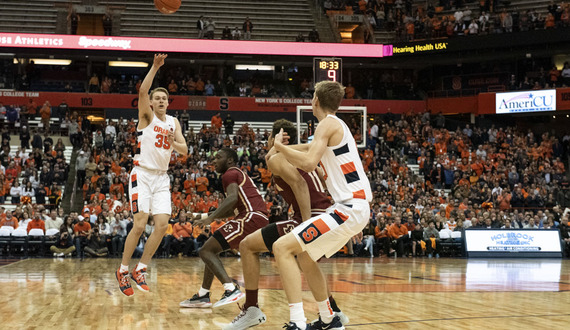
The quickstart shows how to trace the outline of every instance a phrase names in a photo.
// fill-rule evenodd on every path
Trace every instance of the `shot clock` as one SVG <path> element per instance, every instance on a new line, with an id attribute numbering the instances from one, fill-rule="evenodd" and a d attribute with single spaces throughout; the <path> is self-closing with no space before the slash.
<path id="1" fill-rule="evenodd" d="M 334 81 L 342 83 L 342 58 L 314 58 L 313 60 L 314 82 L 316 83 L 325 80 Z"/>

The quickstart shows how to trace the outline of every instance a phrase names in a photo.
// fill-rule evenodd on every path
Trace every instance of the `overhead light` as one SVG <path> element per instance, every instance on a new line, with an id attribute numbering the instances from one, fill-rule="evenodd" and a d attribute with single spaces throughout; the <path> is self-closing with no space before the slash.
<path id="1" fill-rule="evenodd" d="M 144 68 L 148 67 L 149 64 L 145 62 L 122 61 L 121 61 L 109 61 L 108 64 L 113 67 L 137 67 Z"/>
<path id="2" fill-rule="evenodd" d="M 352 32 L 340 32 L 341 38 L 344 39 L 352 39 Z"/>
<path id="3" fill-rule="evenodd" d="M 269 65 L 236 65 L 235 68 L 237 70 L 248 70 L 267 71 L 273 71 L 275 70 L 275 66 Z"/>
<path id="4" fill-rule="evenodd" d="M 34 62 L 35 65 L 60 65 L 65 66 L 70 65 L 72 61 L 67 59 L 43 59 L 31 58 L 33 59 L 29 59 L 29 60 Z M 18 64 L 20 60 L 24 60 L 25 59 L 20 59 L 14 58 L 13 62 L 14 64 Z"/>

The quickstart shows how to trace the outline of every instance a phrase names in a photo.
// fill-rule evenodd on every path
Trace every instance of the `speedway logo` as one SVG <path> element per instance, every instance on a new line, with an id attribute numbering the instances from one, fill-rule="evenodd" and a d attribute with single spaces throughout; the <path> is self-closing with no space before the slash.
<path id="1" fill-rule="evenodd" d="M 96 48 L 103 47 L 110 48 L 114 48 L 131 49 L 131 40 L 122 39 L 104 38 L 90 38 L 83 36 L 79 39 L 78 45 L 84 48 L 90 48 L 88 47 Z"/>
<path id="2" fill-rule="evenodd" d="M 552 111 L 556 111 L 556 90 L 533 90 L 533 91 L 502 93 L 496 93 L 496 113 L 499 114 L 514 113 L 531 112 Z"/>

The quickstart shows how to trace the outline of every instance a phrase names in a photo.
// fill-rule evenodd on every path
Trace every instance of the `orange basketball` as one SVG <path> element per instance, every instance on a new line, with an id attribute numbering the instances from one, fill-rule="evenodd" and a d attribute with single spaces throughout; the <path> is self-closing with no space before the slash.
<path id="1" fill-rule="evenodd" d="M 181 0 L 154 0 L 155 7 L 162 13 L 165 14 L 171 14 L 177 11 L 181 5 Z"/>

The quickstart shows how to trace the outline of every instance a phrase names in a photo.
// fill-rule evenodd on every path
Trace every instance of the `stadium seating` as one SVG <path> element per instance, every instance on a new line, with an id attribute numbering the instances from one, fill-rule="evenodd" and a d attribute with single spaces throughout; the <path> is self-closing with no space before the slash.
<path id="1" fill-rule="evenodd" d="M 299 32 L 307 34 L 315 25 L 311 9 L 311 2 L 307 0 L 295 0 L 284 2 L 270 2 L 259 0 L 242 1 L 238 0 L 226 0 L 213 2 L 204 0 L 183 2 L 176 15 L 163 15 L 158 12 L 151 1 L 135 0 L 131 1 L 119 0 L 108 0 L 98 2 L 103 5 L 125 6 L 126 10 L 122 13 L 121 22 L 121 35 L 143 37 L 164 37 L 195 38 L 199 35 L 196 26 L 196 22 L 200 16 L 212 17 L 216 25 L 215 38 L 220 39 L 223 28 L 227 26 L 231 28 L 237 27 L 241 30 L 245 18 L 249 16 L 253 24 L 252 40 L 294 41 Z"/>

